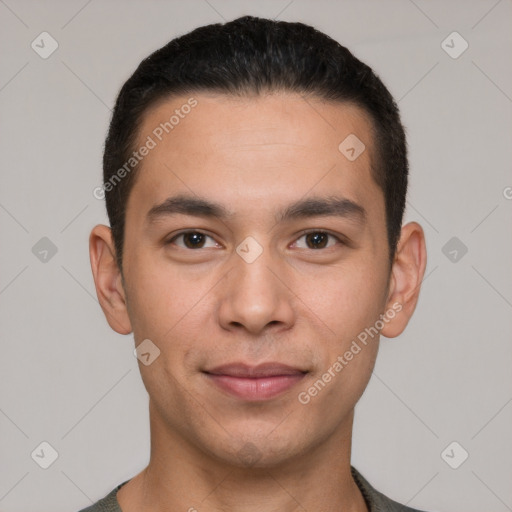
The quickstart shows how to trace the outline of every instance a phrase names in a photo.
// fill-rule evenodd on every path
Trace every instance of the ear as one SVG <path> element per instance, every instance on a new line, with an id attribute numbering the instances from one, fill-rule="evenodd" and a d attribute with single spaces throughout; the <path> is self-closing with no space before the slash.
<path id="1" fill-rule="evenodd" d="M 395 311 L 393 318 L 388 314 L 388 320 L 381 331 L 382 335 L 390 338 L 395 337 L 402 333 L 407 325 L 415 309 L 419 295 L 420 289 L 426 266 L 426 250 L 424 232 L 420 225 L 414 221 L 402 227 L 401 233 L 392 267 L 391 273 L 386 311 Z"/>
<path id="2" fill-rule="evenodd" d="M 89 249 L 91 266 L 95 284 L 98 299 L 107 320 L 112 329 L 120 334 L 128 334 L 132 332 L 132 329 L 128 314 L 125 293 L 122 282 L 122 276 L 116 262 L 114 245 L 111 230 L 108 226 L 102 225 L 97 225 L 92 229 L 89 239 Z"/>

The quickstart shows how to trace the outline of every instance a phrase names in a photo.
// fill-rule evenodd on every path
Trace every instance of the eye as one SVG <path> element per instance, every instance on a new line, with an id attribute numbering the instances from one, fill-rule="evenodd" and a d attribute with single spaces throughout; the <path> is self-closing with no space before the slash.
<path id="1" fill-rule="evenodd" d="M 217 242 L 210 236 L 198 231 L 186 231 L 178 234 L 168 241 L 167 244 L 173 244 L 185 249 L 198 249 L 218 246 Z M 210 242 L 207 241 L 209 238 Z"/>
<path id="2" fill-rule="evenodd" d="M 294 245 L 296 247 L 303 249 L 311 249 L 315 250 L 329 248 L 337 243 L 341 243 L 340 239 L 329 233 L 322 231 L 313 231 L 304 234 L 298 238 Z M 299 242 L 304 239 L 303 243 Z"/>

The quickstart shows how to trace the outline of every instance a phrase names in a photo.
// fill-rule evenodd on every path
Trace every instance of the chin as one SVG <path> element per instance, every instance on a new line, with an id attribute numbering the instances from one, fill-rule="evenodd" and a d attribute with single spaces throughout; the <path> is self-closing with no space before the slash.
<path id="1" fill-rule="evenodd" d="M 274 468 L 285 464 L 291 460 L 296 456 L 304 452 L 304 448 L 298 436 L 290 432 L 289 428 L 286 428 L 285 436 L 269 439 L 268 434 L 255 434 L 251 437 L 246 431 L 237 438 L 233 436 L 226 438 L 221 442 L 211 443 L 209 447 L 205 447 L 208 452 L 221 463 L 239 468 L 252 469 L 265 469 Z"/>

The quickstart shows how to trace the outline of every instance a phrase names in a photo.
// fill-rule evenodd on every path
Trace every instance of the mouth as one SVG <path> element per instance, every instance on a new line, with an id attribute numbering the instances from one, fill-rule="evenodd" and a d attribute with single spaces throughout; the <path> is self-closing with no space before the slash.
<path id="1" fill-rule="evenodd" d="M 203 372 L 211 383 L 224 392 L 239 399 L 254 402 L 269 400 L 286 392 L 303 379 L 307 371 L 277 363 L 266 363 L 256 366 L 252 366 L 241 363 L 235 363 L 220 366 Z"/>

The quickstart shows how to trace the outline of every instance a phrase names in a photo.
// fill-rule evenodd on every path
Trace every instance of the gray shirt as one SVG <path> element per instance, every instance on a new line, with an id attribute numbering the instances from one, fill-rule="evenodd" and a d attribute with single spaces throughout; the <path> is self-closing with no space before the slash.
<path id="1" fill-rule="evenodd" d="M 351 471 L 354 479 L 360 490 L 366 502 L 369 512 L 422 512 L 400 504 L 390 499 L 373 488 L 355 468 L 351 466 Z M 127 480 L 116 487 L 107 495 L 94 504 L 80 511 L 81 512 L 122 512 L 116 497 L 117 491 L 130 480 Z"/>

